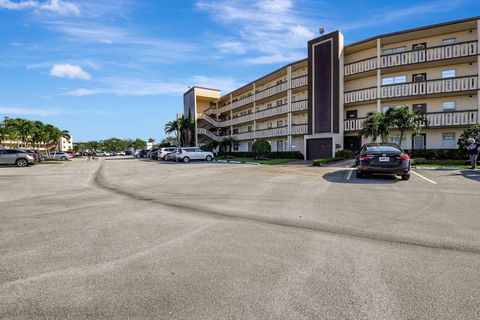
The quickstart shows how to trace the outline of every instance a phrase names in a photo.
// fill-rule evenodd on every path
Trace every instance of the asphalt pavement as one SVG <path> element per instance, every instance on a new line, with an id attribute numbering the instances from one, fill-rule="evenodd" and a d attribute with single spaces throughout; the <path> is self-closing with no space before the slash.
<path id="1" fill-rule="evenodd" d="M 0 318 L 5 319 L 480 319 L 480 172 L 470 171 L 417 170 L 407 182 L 391 176 L 376 176 L 359 180 L 347 165 L 321 168 L 304 166 L 258 166 L 216 163 L 169 163 L 117 157 L 95 161 L 80 159 L 61 164 L 44 164 L 28 168 L 0 167 Z"/>

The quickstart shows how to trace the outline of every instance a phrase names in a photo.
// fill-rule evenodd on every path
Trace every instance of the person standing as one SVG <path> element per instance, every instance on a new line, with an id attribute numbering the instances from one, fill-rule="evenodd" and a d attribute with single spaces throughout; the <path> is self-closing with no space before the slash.
<path id="1" fill-rule="evenodd" d="M 469 155 L 472 168 L 472 169 L 476 169 L 477 164 L 477 160 L 480 146 L 473 138 L 469 138 L 467 141 L 467 148 Z"/>

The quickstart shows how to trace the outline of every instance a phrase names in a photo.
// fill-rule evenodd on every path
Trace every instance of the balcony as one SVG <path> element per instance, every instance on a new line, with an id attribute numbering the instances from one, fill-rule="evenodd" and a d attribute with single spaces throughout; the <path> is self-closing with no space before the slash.
<path id="1" fill-rule="evenodd" d="M 288 127 L 286 126 L 281 126 L 283 127 L 278 127 L 274 128 L 259 130 L 255 131 L 255 137 L 258 138 L 265 138 L 279 136 L 284 136 L 288 135 Z"/>
<path id="2" fill-rule="evenodd" d="M 281 92 L 284 91 L 286 91 L 288 88 L 287 81 L 280 83 L 272 87 L 264 89 L 264 90 L 256 92 L 255 97 L 255 98 L 257 101 L 271 96 Z"/>
<path id="3" fill-rule="evenodd" d="M 477 41 L 468 41 L 454 44 L 437 46 L 418 50 L 413 50 L 390 54 L 382 55 L 380 57 L 380 66 L 377 65 L 377 57 L 371 57 L 344 65 L 344 75 L 349 76 L 375 70 L 379 67 L 382 68 L 387 68 L 406 65 L 431 62 L 457 58 L 474 57 L 478 54 L 478 50 Z"/>
<path id="4" fill-rule="evenodd" d="M 304 111 L 308 109 L 308 101 L 306 98 L 305 100 L 301 100 L 297 101 L 291 103 L 291 112 L 293 112 Z"/>
<path id="5" fill-rule="evenodd" d="M 426 95 L 455 93 L 469 91 L 474 91 L 478 89 L 478 76 L 464 76 L 462 77 L 448 78 L 424 81 L 422 82 L 413 82 L 381 86 L 380 92 L 380 96 L 377 95 L 377 87 L 372 87 L 358 90 L 348 91 L 344 93 L 344 104 L 364 103 L 378 98 L 385 99 L 406 97 Z"/>
<path id="6" fill-rule="evenodd" d="M 477 56 L 477 41 L 470 41 L 449 45 L 444 45 L 418 50 L 414 50 L 391 54 L 381 56 L 381 66 L 382 68 L 413 64 L 426 62 L 437 61 L 448 59 L 472 56 Z"/>
<path id="7" fill-rule="evenodd" d="M 381 99 L 424 95 L 435 94 L 442 94 L 477 90 L 477 76 L 465 76 L 463 77 L 449 78 L 433 80 L 429 80 L 421 82 L 414 82 L 390 85 L 381 86 Z"/>
<path id="8" fill-rule="evenodd" d="M 365 72 L 369 71 L 376 70 L 377 66 L 377 57 L 373 57 L 361 60 L 360 60 L 356 62 L 347 64 L 344 67 L 344 75 L 347 76 Z"/>
<path id="9" fill-rule="evenodd" d="M 300 87 L 305 86 L 308 84 L 308 77 L 309 76 L 306 75 L 297 77 L 291 79 L 291 87 L 292 89 Z"/>
<path id="10" fill-rule="evenodd" d="M 293 124 L 291 128 L 291 133 L 292 135 L 307 134 L 308 130 L 308 128 L 307 124 Z"/>
<path id="11" fill-rule="evenodd" d="M 273 107 L 260 111 L 256 112 L 255 117 L 256 115 L 256 119 L 261 119 L 279 115 L 284 114 L 289 112 L 288 104 L 284 104 Z"/>
<path id="12" fill-rule="evenodd" d="M 425 114 L 428 125 L 425 127 L 429 129 L 434 128 L 465 127 L 477 124 L 478 120 L 477 121 L 478 111 L 476 110 L 467 110 L 465 111 L 439 112 L 434 112 Z M 344 119 L 344 131 L 349 132 L 360 131 L 363 127 L 363 123 L 366 118 L 357 118 L 353 119 Z"/>
<path id="13" fill-rule="evenodd" d="M 284 136 L 288 135 L 288 126 L 283 126 L 281 127 L 265 129 L 254 131 L 239 133 L 231 135 L 239 140 L 251 140 L 257 138 L 257 139 L 262 138 L 266 138 L 280 136 Z M 227 136 L 219 136 L 209 131 L 204 128 L 197 128 L 197 134 L 204 135 L 213 140 L 220 141 Z M 305 131 L 306 133 L 306 128 Z"/>

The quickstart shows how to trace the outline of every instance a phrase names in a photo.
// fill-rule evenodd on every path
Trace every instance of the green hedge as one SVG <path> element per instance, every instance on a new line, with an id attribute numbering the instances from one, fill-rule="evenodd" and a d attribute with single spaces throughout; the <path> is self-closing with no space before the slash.
<path id="1" fill-rule="evenodd" d="M 336 162 L 338 161 L 345 160 L 345 158 L 343 157 L 333 157 L 335 158 L 331 158 L 317 159 L 313 161 L 313 166 L 324 166 L 330 163 Z"/>
<path id="2" fill-rule="evenodd" d="M 466 151 L 461 150 L 457 149 L 429 149 L 421 150 L 416 149 L 412 150 L 404 150 L 413 158 L 424 158 L 428 160 L 463 160 L 468 158 Z"/>
<path id="3" fill-rule="evenodd" d="M 266 155 L 267 158 L 276 159 L 304 159 L 304 157 L 302 153 L 297 151 L 293 151 L 291 152 L 271 152 Z M 236 157 L 245 157 L 254 158 L 256 157 L 256 153 L 252 152 L 221 152 L 219 153 L 218 153 L 217 157 L 229 157 L 227 156 Z"/>

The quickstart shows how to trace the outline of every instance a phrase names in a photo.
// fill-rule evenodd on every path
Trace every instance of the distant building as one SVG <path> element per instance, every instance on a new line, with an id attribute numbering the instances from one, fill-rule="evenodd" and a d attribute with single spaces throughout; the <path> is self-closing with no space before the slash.
<path id="1" fill-rule="evenodd" d="M 152 142 L 147 142 L 146 145 L 147 149 L 152 149 L 155 142 L 154 141 Z"/>
<path id="2" fill-rule="evenodd" d="M 70 134 L 70 139 L 63 138 L 65 137 L 60 138 L 58 146 L 59 150 L 64 152 L 73 150 L 73 138 Z"/>

